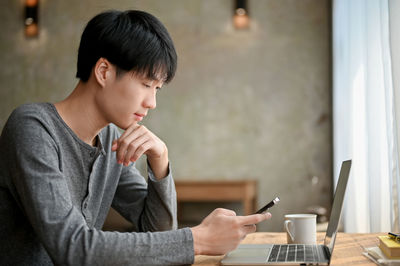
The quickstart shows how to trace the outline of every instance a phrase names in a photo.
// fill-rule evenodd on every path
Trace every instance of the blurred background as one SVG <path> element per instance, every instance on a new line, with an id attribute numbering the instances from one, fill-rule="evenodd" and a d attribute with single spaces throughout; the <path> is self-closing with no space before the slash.
<path id="1" fill-rule="evenodd" d="M 86 0 L 41 0 L 37 9 L 38 33 L 34 38 L 25 35 L 25 4 L 30 1 L 16 0 L 1 0 L 0 5 L 0 16 L 2 20 L 2 32 L 0 36 L 0 60 L 3 64 L 0 74 L 0 130 L 13 109 L 21 104 L 31 102 L 58 102 L 71 93 L 77 83 L 75 76 L 77 53 L 81 33 L 87 22 L 99 12 L 110 9 L 140 9 L 155 15 L 163 22 L 173 39 L 178 53 L 178 68 L 175 79 L 158 93 L 157 107 L 142 123 L 165 141 L 168 147 L 174 178 L 178 181 L 232 181 L 255 180 L 257 209 L 278 195 L 281 200 L 280 204 L 271 210 L 273 217 L 270 221 L 261 223 L 258 227 L 258 231 L 281 231 L 285 213 L 305 213 L 320 207 L 330 210 L 334 184 L 333 168 L 340 167 L 339 160 L 333 162 L 332 63 L 332 4 L 330 0 L 261 0 L 245 1 L 249 24 L 246 29 L 235 28 L 233 19 L 238 2 L 231 0 Z M 238 202 L 211 202 L 203 203 L 189 202 L 180 207 L 180 212 L 192 222 L 200 222 L 213 208 L 222 207 L 233 209 L 239 214 L 244 214 L 243 205 Z M 144 160 L 140 160 L 137 167 L 145 174 Z"/>

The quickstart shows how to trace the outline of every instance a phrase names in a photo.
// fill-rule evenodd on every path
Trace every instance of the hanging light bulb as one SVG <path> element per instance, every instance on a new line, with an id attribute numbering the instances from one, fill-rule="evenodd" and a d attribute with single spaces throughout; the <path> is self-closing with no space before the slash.
<path id="1" fill-rule="evenodd" d="M 245 29 L 249 28 L 250 20 L 248 15 L 247 6 L 247 1 L 245 0 L 235 0 L 235 7 L 233 21 L 234 27 L 237 29 Z"/>
<path id="2" fill-rule="evenodd" d="M 38 36 L 39 31 L 38 26 L 38 0 L 26 0 L 25 3 L 25 22 L 24 20 L 25 28 L 25 35 L 28 37 L 33 37 Z"/>

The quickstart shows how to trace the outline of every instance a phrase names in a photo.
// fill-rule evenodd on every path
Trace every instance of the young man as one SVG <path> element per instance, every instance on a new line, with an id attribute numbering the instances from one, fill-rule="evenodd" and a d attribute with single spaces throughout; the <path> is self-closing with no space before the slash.
<path id="1" fill-rule="evenodd" d="M 112 265 L 187 264 L 192 263 L 196 254 L 223 254 L 235 248 L 247 234 L 255 231 L 255 224 L 270 218 L 270 214 L 259 214 L 247 216 L 237 216 L 232 210 L 216 209 L 197 226 L 177 230 L 176 207 L 176 194 L 165 143 L 145 127 L 138 124 L 156 104 L 156 92 L 175 75 L 177 57 L 173 43 L 166 29 L 156 18 L 147 13 L 139 11 L 109 11 L 98 15 L 90 21 L 83 32 L 79 49 L 77 76 L 80 80 L 70 96 L 55 104 L 46 103 L 26 104 L 14 110 L 4 128 L 0 140 L 0 265 Z M 134 224 L 137 232 L 130 233 L 108 232 L 100 230 L 111 206 Z M 147 183 L 133 164 L 141 155 L 146 155 L 149 175 Z M 120 135 L 117 127 L 124 129 L 124 133 Z"/>

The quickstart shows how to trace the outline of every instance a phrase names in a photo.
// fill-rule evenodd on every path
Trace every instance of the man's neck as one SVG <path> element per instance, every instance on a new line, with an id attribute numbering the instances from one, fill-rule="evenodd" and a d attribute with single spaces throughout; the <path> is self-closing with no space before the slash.
<path id="1" fill-rule="evenodd" d="M 97 109 L 94 100 L 94 92 L 95 88 L 91 87 L 88 83 L 79 82 L 72 93 L 64 100 L 54 104 L 59 114 L 64 121 L 81 140 L 90 145 L 95 146 L 96 144 L 96 137 L 99 133 L 108 123 L 101 117 L 100 113 Z"/>

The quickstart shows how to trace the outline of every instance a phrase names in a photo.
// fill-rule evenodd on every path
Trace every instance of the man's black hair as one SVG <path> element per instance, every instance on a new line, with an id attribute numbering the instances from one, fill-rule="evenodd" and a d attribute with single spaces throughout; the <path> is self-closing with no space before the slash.
<path id="1" fill-rule="evenodd" d="M 161 22 L 151 14 L 141 11 L 133 10 L 123 11 L 116 11 L 112 10 L 101 13 L 97 15 L 89 21 L 82 34 L 78 53 L 77 72 L 76 77 L 85 82 L 89 79 L 92 70 L 99 58 L 103 57 L 116 66 L 118 75 L 122 72 L 132 71 L 136 74 L 150 79 L 163 81 L 167 83 L 173 79 L 177 66 L 177 57 L 173 42 L 168 32 Z"/>

